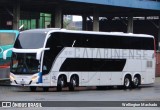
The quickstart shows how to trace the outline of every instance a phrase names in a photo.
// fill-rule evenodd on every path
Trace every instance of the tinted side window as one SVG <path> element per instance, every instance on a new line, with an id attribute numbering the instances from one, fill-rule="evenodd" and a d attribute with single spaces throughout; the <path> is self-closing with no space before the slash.
<path id="1" fill-rule="evenodd" d="M 44 60 L 43 65 L 44 63 L 46 67 L 48 72 L 49 72 L 56 57 L 63 48 L 62 44 L 61 46 L 61 41 L 59 35 L 55 33 L 54 33 L 52 34 L 51 35 L 49 39 L 48 39 L 46 44 L 46 48 L 50 48 L 50 50 L 45 51 L 44 54 L 44 59 L 43 62 Z"/>
<path id="2" fill-rule="evenodd" d="M 65 47 L 88 47 L 89 37 L 85 34 L 70 33 L 57 33 L 60 39 L 61 45 Z"/>
<path id="3" fill-rule="evenodd" d="M 152 38 L 146 38 L 145 40 L 144 38 L 143 47 L 145 49 L 150 50 L 154 50 L 154 39 Z"/>
<path id="4" fill-rule="evenodd" d="M 124 49 L 138 49 L 149 50 L 153 50 L 154 48 L 154 43 L 153 38 L 137 37 L 124 36 L 106 35 L 100 35 L 90 34 L 72 33 L 59 33 L 59 34 L 61 41 L 62 45 L 65 47 L 77 47 L 100 48 L 107 48 Z"/>

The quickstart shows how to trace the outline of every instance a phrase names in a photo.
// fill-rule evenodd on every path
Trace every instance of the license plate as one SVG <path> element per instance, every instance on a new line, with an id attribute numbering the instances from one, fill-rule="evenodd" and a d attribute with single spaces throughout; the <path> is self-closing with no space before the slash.
<path id="1" fill-rule="evenodd" d="M 26 82 L 22 80 L 20 83 L 20 84 L 24 85 L 25 83 Z"/>

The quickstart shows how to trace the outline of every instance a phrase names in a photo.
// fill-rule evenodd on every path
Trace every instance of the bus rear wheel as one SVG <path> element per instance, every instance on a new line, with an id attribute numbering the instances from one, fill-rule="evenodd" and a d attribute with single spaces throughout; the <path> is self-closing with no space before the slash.
<path id="1" fill-rule="evenodd" d="M 137 88 L 140 84 L 140 77 L 139 79 L 136 75 L 133 80 L 132 85 L 133 88 Z"/>
<path id="2" fill-rule="evenodd" d="M 57 91 L 62 91 L 62 89 L 64 85 L 65 81 L 64 83 L 64 79 L 62 75 L 61 77 L 58 78 L 57 87 Z"/>
<path id="3" fill-rule="evenodd" d="M 125 76 L 124 80 L 124 84 L 123 85 L 125 89 L 126 89 L 130 88 L 131 84 L 131 80 L 129 76 Z"/>
<path id="4" fill-rule="evenodd" d="M 73 76 L 72 78 L 71 76 L 69 87 L 69 91 L 74 91 L 76 86 L 78 86 L 78 81 L 77 77 Z"/>

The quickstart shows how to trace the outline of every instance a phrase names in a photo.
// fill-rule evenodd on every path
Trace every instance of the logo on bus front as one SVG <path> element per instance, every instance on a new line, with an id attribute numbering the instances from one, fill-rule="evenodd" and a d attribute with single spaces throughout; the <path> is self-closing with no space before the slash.
<path id="1" fill-rule="evenodd" d="M 0 46 L 0 54 L 4 53 L 3 52 L 3 50 Z"/>

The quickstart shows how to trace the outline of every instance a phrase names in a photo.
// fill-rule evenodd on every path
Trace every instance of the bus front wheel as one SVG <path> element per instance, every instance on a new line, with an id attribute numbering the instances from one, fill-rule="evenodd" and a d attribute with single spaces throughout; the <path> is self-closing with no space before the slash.
<path id="1" fill-rule="evenodd" d="M 64 79 L 62 75 L 59 79 L 58 77 L 57 87 L 57 91 L 62 91 L 62 89 L 64 85 Z"/>
<path id="2" fill-rule="evenodd" d="M 50 91 L 49 90 L 49 88 L 47 87 L 43 87 L 43 91 L 46 92 Z"/>

